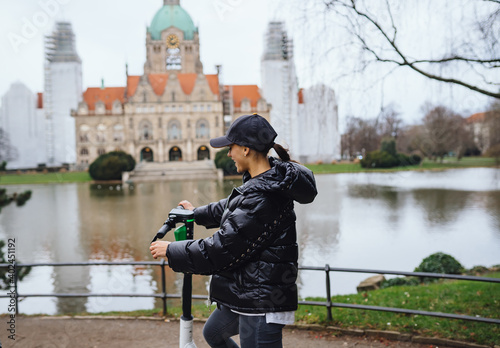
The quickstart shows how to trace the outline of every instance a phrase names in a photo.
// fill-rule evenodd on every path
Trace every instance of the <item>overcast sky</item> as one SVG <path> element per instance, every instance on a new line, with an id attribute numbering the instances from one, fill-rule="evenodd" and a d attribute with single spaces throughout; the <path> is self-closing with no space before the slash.
<path id="1" fill-rule="evenodd" d="M 201 57 L 205 73 L 215 73 L 215 64 L 221 64 L 223 68 L 222 80 L 226 84 L 260 84 L 260 63 L 267 24 L 270 20 L 286 20 L 286 25 L 295 42 L 295 55 L 299 85 L 305 87 L 321 81 L 335 89 L 339 103 L 340 127 L 348 114 L 364 117 L 374 117 L 383 105 L 397 103 L 406 123 L 417 122 L 422 116 L 421 106 L 427 101 L 436 102 L 443 100 L 465 116 L 483 110 L 489 100 L 463 89 L 455 89 L 425 80 L 408 71 L 401 71 L 385 79 L 373 79 L 357 76 L 355 81 L 347 79 L 340 81 L 335 78 L 347 62 L 338 55 L 320 64 L 312 58 L 333 43 L 324 40 L 336 40 L 332 35 L 323 36 L 310 22 L 301 26 L 301 13 L 293 12 L 298 8 L 293 0 L 181 0 L 181 4 L 191 16 L 200 33 Z M 0 0 L 0 97 L 7 91 L 12 82 L 21 81 L 34 92 L 43 92 L 44 36 L 52 32 L 55 21 L 64 20 L 71 22 L 75 33 L 77 50 L 82 60 L 83 78 L 83 89 L 100 85 L 103 78 L 106 86 L 125 86 L 125 64 L 128 63 L 130 75 L 142 75 L 145 58 L 145 46 L 146 28 L 162 5 L 164 0 Z"/>

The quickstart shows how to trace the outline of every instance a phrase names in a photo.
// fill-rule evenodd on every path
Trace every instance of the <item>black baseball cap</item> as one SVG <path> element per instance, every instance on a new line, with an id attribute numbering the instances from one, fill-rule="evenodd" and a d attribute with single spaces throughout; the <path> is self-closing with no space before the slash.
<path id="1" fill-rule="evenodd" d="M 267 120 L 263 117 L 257 114 L 251 115 L 244 115 L 235 120 L 224 136 L 216 138 L 210 140 L 210 145 L 215 148 L 219 148 L 228 146 L 232 144 L 236 144 L 241 146 L 245 146 L 256 150 L 260 152 L 269 151 L 274 144 L 274 141 L 277 136 L 276 132 Z"/>

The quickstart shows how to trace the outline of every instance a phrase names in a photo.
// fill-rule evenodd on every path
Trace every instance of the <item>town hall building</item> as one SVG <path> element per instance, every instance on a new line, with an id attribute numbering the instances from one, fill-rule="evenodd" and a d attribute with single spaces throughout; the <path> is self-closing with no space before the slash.
<path id="1" fill-rule="evenodd" d="M 180 5 L 180 0 L 164 0 L 164 5 L 155 15 L 146 33 L 146 59 L 143 76 L 129 75 L 126 70 L 126 87 L 91 87 L 83 93 L 83 99 L 72 113 L 75 120 L 77 166 L 84 168 L 94 161 L 99 155 L 116 150 L 124 151 L 130 154 L 139 162 L 164 162 L 213 160 L 218 149 L 214 149 L 209 146 L 209 140 L 224 134 L 228 124 L 241 115 L 252 113 L 258 113 L 269 120 L 270 106 L 262 96 L 258 86 L 254 85 L 237 86 L 221 85 L 218 74 L 204 74 L 200 54 L 199 32 L 190 16 Z"/>

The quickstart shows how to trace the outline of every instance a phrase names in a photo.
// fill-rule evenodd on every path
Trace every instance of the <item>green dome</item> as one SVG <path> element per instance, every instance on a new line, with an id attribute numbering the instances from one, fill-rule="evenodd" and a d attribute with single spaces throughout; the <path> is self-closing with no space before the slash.
<path id="1" fill-rule="evenodd" d="M 197 30 L 189 14 L 179 5 L 165 5 L 156 13 L 150 26 L 147 31 L 150 33 L 153 40 L 161 40 L 161 32 L 171 26 L 178 28 L 184 32 L 184 39 L 191 40 L 194 38 L 194 34 Z"/>

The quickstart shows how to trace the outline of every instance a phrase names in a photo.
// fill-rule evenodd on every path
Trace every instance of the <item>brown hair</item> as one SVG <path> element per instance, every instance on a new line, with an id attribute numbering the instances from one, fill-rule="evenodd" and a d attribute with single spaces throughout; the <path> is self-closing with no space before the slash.
<path id="1" fill-rule="evenodd" d="M 278 144 L 275 143 L 272 148 L 273 148 L 278 155 L 282 161 L 288 162 L 292 162 L 299 163 L 296 161 L 291 159 L 290 157 L 289 150 L 283 147 L 282 145 Z"/>

